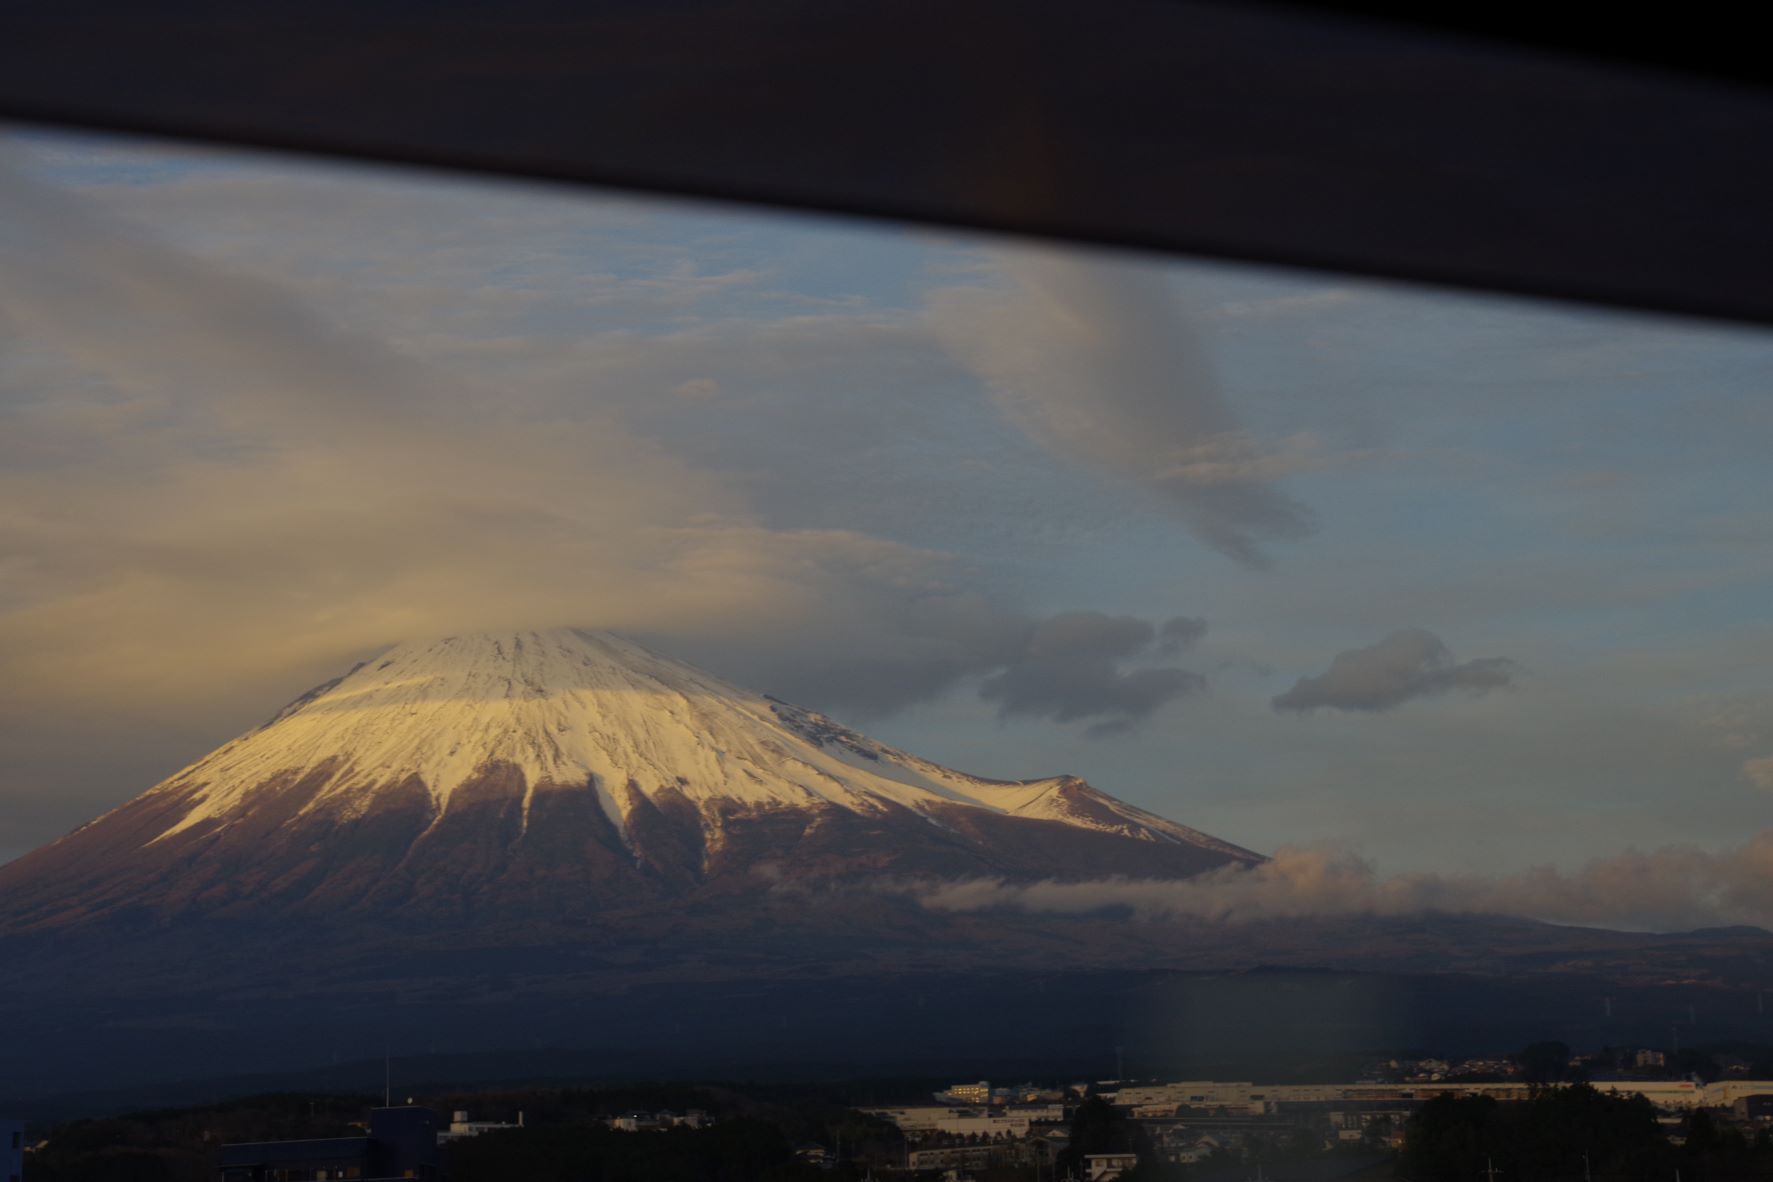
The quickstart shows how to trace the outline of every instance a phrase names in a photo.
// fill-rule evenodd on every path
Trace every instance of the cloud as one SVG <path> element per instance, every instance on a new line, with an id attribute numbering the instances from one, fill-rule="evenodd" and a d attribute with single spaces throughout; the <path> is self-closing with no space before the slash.
<path id="1" fill-rule="evenodd" d="M 1349 852 L 1323 848 L 1285 847 L 1265 862 L 1247 868 L 1230 866 L 1180 881 L 1115 879 L 1017 884 L 994 879 L 893 884 L 882 889 L 914 895 L 927 908 L 951 911 L 1011 910 L 1047 914 L 1085 915 L 1115 908 L 1152 920 L 1188 919 L 1232 923 L 1304 917 L 1366 915 L 1395 916 L 1433 912 L 1513 915 L 1553 922 L 1650 930 L 1682 930 L 1726 924 L 1773 926 L 1773 829 L 1736 848 L 1713 853 L 1684 845 L 1594 859 L 1571 874 L 1543 867 L 1501 877 L 1412 874 L 1385 877 L 1369 862 Z"/>
<path id="2" fill-rule="evenodd" d="M 1742 751 L 1759 745 L 1760 722 L 1766 713 L 1765 703 L 1753 700 L 1727 700 L 1697 703 L 1696 725 L 1712 735 L 1720 746 L 1728 750 Z"/>
<path id="3" fill-rule="evenodd" d="M 0 645 L 8 664 L 8 707 L 57 701 L 176 709 L 286 684 L 405 636 L 550 621 L 654 634 L 719 629 L 781 635 L 793 619 L 806 650 L 871 623 L 891 632 L 913 653 L 993 630 L 981 617 L 1021 618 L 1009 609 L 957 591 L 945 556 L 843 530 L 767 529 L 728 482 L 649 443 L 593 407 L 567 419 L 406 356 L 370 335 L 330 321 L 278 286 L 209 265 L 19 175 L 0 174 L 9 215 L 0 231 L 0 325 L 54 380 L 8 391 L 0 484 Z M 951 674 L 927 661 L 893 683 L 901 695 L 925 694 Z M 963 648 L 950 664 L 972 670 L 981 658 Z"/>
<path id="4" fill-rule="evenodd" d="M 1122 664 L 1148 654 L 1154 655 L 1160 631 L 1147 621 L 1095 612 L 1071 612 L 1052 617 L 1033 626 L 1007 667 L 981 682 L 980 697 L 998 704 L 1000 717 L 1025 716 L 1068 722 L 1091 718 L 1105 719 L 1087 732 L 1094 738 L 1122 732 L 1166 703 L 1204 690 L 1206 682 L 1200 675 L 1178 667 L 1151 667 L 1122 670 Z M 1204 622 L 1178 618 L 1164 624 L 1164 636 L 1175 641 L 1191 634 L 1196 625 L 1204 633 Z"/>
<path id="5" fill-rule="evenodd" d="M 1773 756 L 1748 759 L 1742 765 L 1742 773 L 1755 787 L 1773 792 Z"/>
<path id="6" fill-rule="evenodd" d="M 1033 249 L 995 252 L 993 259 L 1008 288 L 958 287 L 935 292 L 929 300 L 930 322 L 951 351 L 985 382 L 1003 415 L 1054 454 L 1143 486 L 1167 502 L 1200 540 L 1249 567 L 1266 566 L 1266 543 L 1303 538 L 1314 529 L 1307 510 L 1269 483 L 1298 469 L 1315 447 L 1300 439 L 1274 449 L 1243 433 L 1215 387 L 1171 293 L 1154 271 Z"/>
<path id="7" fill-rule="evenodd" d="M 10 217 L 0 227 L 0 324 L 35 369 L 28 382 L 0 376 L 0 650 L 9 673 L 0 702 L 15 719 L 78 707 L 176 716 L 286 695 L 399 638 L 482 628 L 569 625 L 622 629 L 759 687 L 823 708 L 881 714 L 1001 670 L 1005 711 L 1069 720 L 1138 718 L 1194 684 L 1183 670 L 1119 670 L 1116 662 L 1151 643 L 1154 625 L 1127 618 L 1063 616 L 1043 621 L 989 590 L 949 554 L 852 530 L 773 524 L 734 476 L 639 434 L 608 404 L 649 400 L 582 396 L 573 413 L 459 369 L 426 364 L 363 329 L 331 319 L 283 286 L 213 265 L 21 175 L 0 173 Z M 705 277 L 680 267 L 666 273 L 670 290 L 750 283 L 750 270 Z M 706 367 L 677 385 L 687 401 L 704 406 L 725 384 Z"/>
<path id="8" fill-rule="evenodd" d="M 1160 657 L 1171 658 L 1192 647 L 1206 635 L 1208 628 L 1206 620 L 1195 617 L 1174 617 L 1164 622 L 1159 633 L 1159 642 L 1156 652 Z"/>
<path id="9" fill-rule="evenodd" d="M 702 399 L 716 397 L 719 393 L 719 384 L 715 379 L 703 377 L 687 380 L 674 387 L 672 391 L 675 395 L 686 398 Z"/>
<path id="10" fill-rule="evenodd" d="M 1158 472 L 1159 480 L 1181 486 L 1204 488 L 1220 485 L 1250 485 L 1360 461 L 1378 454 L 1373 451 L 1330 452 L 1315 437 L 1300 432 L 1268 444 L 1245 434 L 1225 433 L 1194 445 L 1174 449 L 1170 465 Z"/>
<path id="11" fill-rule="evenodd" d="M 1435 634 L 1422 629 L 1403 629 L 1370 646 L 1338 653 L 1325 673 L 1300 679 L 1291 689 L 1271 700 L 1275 710 L 1304 712 L 1319 708 L 1374 712 L 1390 709 L 1416 698 L 1429 697 L 1457 689 L 1476 695 L 1511 685 L 1518 666 L 1507 658 L 1482 658 L 1456 664 L 1449 650 Z"/>

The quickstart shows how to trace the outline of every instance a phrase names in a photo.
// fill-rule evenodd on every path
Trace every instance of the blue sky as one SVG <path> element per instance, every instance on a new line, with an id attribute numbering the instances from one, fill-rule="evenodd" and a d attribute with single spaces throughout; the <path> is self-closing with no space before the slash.
<path id="1" fill-rule="evenodd" d="M 410 631 L 565 623 L 623 628 L 738 680 L 805 701 L 925 756 L 996 777 L 1076 772 L 1114 794 L 1258 850 L 1304 842 L 1341 842 L 1390 870 L 1510 871 L 1677 842 L 1722 849 L 1766 827 L 1773 757 L 1772 337 L 1768 333 L 1326 276 L 1086 251 L 848 221 L 116 141 L 14 133 L 2 142 L 10 230 L 0 230 L 0 524 L 0 657 L 12 671 L 0 731 L 0 857 L 16 855 L 131 797 L 318 681 Z M 1358 681 L 1423 672 L 1382 668 L 1376 644 L 1408 628 L 1439 638 L 1446 677 L 1379 709 Z M 1205 620 L 1205 635 L 1177 652 L 1117 644 L 1099 617 Z M 1271 701 L 1345 654 L 1350 679 L 1310 714 L 1276 710 Z M 1147 668 L 1186 668 L 1205 688 L 1126 708 L 1125 677 Z M 1070 618 L 1089 649 L 1068 665 L 1036 659 L 1032 638 Z M 1088 679 L 1101 673 L 1102 711 L 1066 720 L 1053 702 Z M 1007 716 L 979 687 L 1012 674 L 1034 705 Z M 1484 659 L 1509 661 L 1501 687 L 1459 674 Z"/>

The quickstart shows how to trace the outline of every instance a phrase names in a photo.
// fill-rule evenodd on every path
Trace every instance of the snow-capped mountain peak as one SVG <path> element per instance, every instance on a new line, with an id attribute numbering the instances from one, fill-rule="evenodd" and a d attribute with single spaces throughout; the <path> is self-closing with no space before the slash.
<path id="1" fill-rule="evenodd" d="M 1187 842 L 1237 855 L 1246 852 L 1093 791 L 1071 776 L 1008 783 L 966 775 L 881 745 L 812 711 L 746 690 L 613 634 L 557 629 L 457 636 L 400 645 L 297 700 L 263 727 L 240 737 L 170 778 L 154 791 L 185 797 L 190 807 L 161 839 L 248 807 L 263 786 L 318 773 L 325 781 L 304 808 L 354 816 L 374 807 L 379 792 L 418 778 L 441 815 L 458 789 L 495 764 L 516 768 L 523 776 L 525 821 L 536 792 L 590 790 L 612 822 L 624 831 L 639 796 L 680 793 L 691 801 L 754 809 L 830 805 L 865 814 L 895 805 L 926 813 L 931 806 L 960 805 L 1123 834 L 1143 840 Z"/>
<path id="2" fill-rule="evenodd" d="M 655 905 L 691 892 L 744 893 L 784 878 L 827 883 L 865 876 L 978 877 L 1182 876 L 1259 856 L 1112 798 L 1071 775 L 1007 782 L 965 774 L 876 742 L 816 712 L 747 690 L 615 635 L 560 629 L 457 636 L 397 646 L 298 698 L 271 719 L 65 838 L 0 869 L 0 925 L 33 927 L 147 908 L 161 914 L 372 914 L 389 907 L 452 925 L 462 912 L 551 923 L 614 905 Z"/>

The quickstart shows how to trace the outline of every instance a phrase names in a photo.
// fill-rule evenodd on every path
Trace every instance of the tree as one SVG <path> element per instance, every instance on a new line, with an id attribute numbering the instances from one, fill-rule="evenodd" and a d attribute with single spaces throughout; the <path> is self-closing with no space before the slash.
<path id="1" fill-rule="evenodd" d="M 1500 1104 L 1492 1098 L 1440 1096 L 1422 1107 L 1409 1119 L 1399 1173 L 1413 1182 L 1474 1182 L 1493 1164 L 1504 1182 L 1565 1182 L 1582 1176 L 1584 1154 L 1594 1177 L 1612 1180 L 1668 1178 L 1671 1154 L 1658 1126 L 1654 1107 L 1643 1096 L 1621 1097 L 1604 1094 L 1586 1085 L 1541 1090 L 1525 1103 Z"/>
<path id="2" fill-rule="evenodd" d="M 1308 1127 L 1301 1127 L 1294 1130 L 1286 1139 L 1284 1153 L 1290 1157 L 1300 1158 L 1313 1156 L 1322 1149 L 1322 1139 Z"/>
<path id="3" fill-rule="evenodd" d="M 1070 1145 L 1058 1155 L 1058 1172 L 1061 1176 L 1068 1172 L 1080 1174 L 1087 1154 L 1138 1152 L 1142 1161 L 1152 1155 L 1143 1130 L 1099 1096 L 1092 1096 L 1079 1107 L 1072 1120 Z"/>
<path id="4" fill-rule="evenodd" d="M 1408 1120 L 1404 1147 L 1399 1162 L 1399 1174 L 1416 1182 L 1470 1182 L 1503 1145 L 1497 1101 L 1487 1096 L 1460 1097 L 1441 1093 L 1418 1109 Z"/>
<path id="5" fill-rule="evenodd" d="M 1544 1084 L 1562 1081 L 1564 1077 L 1572 1056 L 1569 1046 L 1561 1041 L 1543 1041 L 1531 1044 L 1513 1057 L 1521 1067 L 1523 1078 L 1530 1083 Z"/>
<path id="6" fill-rule="evenodd" d="M 1694 1076 L 1708 1083 L 1717 1079 L 1721 1072 L 1715 1059 L 1708 1053 L 1691 1049 L 1684 1049 L 1670 1058 L 1669 1065 L 1672 1071 L 1679 1076 Z"/>

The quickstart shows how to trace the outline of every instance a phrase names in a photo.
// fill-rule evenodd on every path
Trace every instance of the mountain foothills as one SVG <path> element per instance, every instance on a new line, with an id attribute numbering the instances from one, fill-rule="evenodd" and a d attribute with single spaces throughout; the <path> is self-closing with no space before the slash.
<path id="1" fill-rule="evenodd" d="M 650 904 L 686 909 L 745 896 L 909 878 L 1181 877 L 1230 863 L 1255 864 L 1258 855 L 1119 801 L 1070 776 L 1007 783 L 966 775 L 877 743 L 812 711 L 745 690 L 613 635 L 558 631 L 452 637 L 399 647 L 300 697 L 266 723 L 72 834 L 0 869 L 0 931 L 20 932 L 120 920 L 375 918 L 407 931 L 493 924 L 578 924 Z"/>

